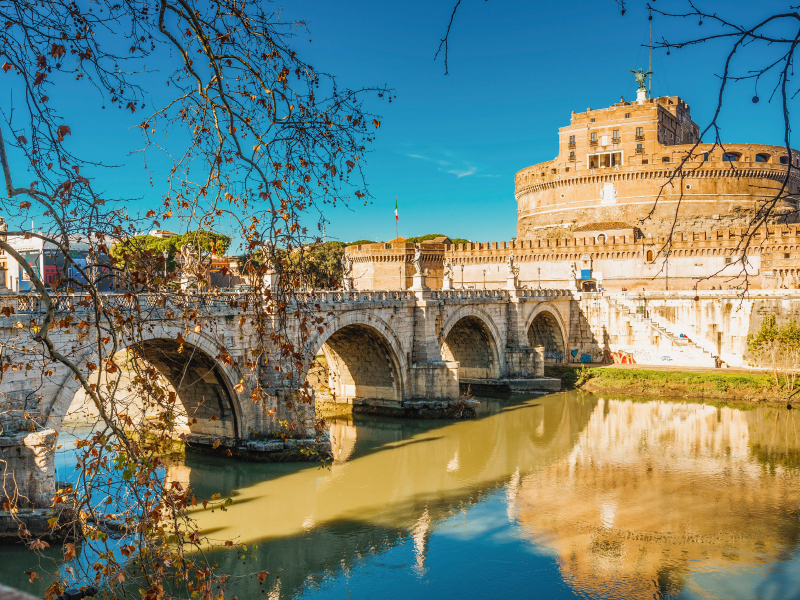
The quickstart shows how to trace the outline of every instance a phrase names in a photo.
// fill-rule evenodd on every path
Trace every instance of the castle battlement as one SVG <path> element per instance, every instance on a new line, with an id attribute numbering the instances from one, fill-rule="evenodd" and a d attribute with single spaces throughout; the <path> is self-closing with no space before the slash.
<path id="1" fill-rule="evenodd" d="M 743 244 L 749 231 L 744 228 L 723 228 L 704 231 L 676 232 L 668 245 L 668 235 L 647 236 L 634 228 L 629 235 L 613 235 L 613 228 L 590 236 L 576 231 L 573 238 L 555 238 L 450 244 L 421 244 L 421 265 L 431 289 L 441 289 L 445 259 L 453 265 L 453 286 L 469 288 L 498 288 L 506 285 L 508 257 L 511 253 L 520 269 L 519 280 L 522 287 L 568 287 L 570 275 L 573 269 L 587 276 L 580 278 L 609 289 L 623 288 L 653 290 L 664 289 L 665 279 L 669 279 L 669 289 L 719 289 L 743 284 L 745 270 L 749 287 L 770 289 L 785 285 L 793 287 L 800 277 L 800 225 L 762 227 L 755 232 L 745 252 Z M 391 244 L 381 243 L 346 247 L 346 251 L 353 260 L 354 283 L 357 289 L 410 289 L 414 270 L 411 262 L 415 252 L 415 244 Z M 744 265 L 740 259 L 744 252 L 746 258 Z"/>

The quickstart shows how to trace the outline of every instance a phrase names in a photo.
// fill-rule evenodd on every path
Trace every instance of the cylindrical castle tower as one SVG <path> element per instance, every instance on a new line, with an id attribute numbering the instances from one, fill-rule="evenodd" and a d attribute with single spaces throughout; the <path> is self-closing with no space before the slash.
<path id="1" fill-rule="evenodd" d="M 667 234 L 675 225 L 674 232 L 748 226 L 756 212 L 783 190 L 770 216 L 769 223 L 798 221 L 797 202 L 800 191 L 800 178 L 796 169 L 789 170 L 789 162 L 800 167 L 800 153 L 794 150 L 789 154 L 784 147 L 756 144 L 698 144 L 699 129 L 690 116 L 689 106 L 678 97 L 660 97 L 636 102 L 621 102 L 608 108 L 572 114 L 571 124 L 559 130 L 559 152 L 554 160 L 528 167 L 515 174 L 515 195 L 518 205 L 517 239 L 572 237 L 572 231 L 583 229 L 599 230 L 632 227 L 647 235 Z"/>

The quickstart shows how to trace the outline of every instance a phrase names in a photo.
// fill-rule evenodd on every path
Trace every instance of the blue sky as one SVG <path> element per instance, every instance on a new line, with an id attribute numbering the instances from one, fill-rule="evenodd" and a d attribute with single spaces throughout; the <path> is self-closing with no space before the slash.
<path id="1" fill-rule="evenodd" d="M 450 74 L 445 77 L 443 61 L 432 61 L 455 0 L 380 2 L 361 0 L 296 0 L 284 8 L 285 19 L 308 19 L 311 35 L 297 37 L 297 50 L 315 68 L 338 75 L 341 84 L 351 87 L 386 85 L 395 90 L 396 99 L 371 102 L 367 106 L 380 114 L 382 124 L 365 166 L 373 204 L 328 212 L 327 236 L 345 241 L 366 239 L 386 240 L 394 237 L 394 196 L 398 196 L 401 236 L 438 232 L 479 241 L 506 240 L 515 235 L 516 209 L 513 194 L 513 174 L 526 166 L 553 158 L 557 148 L 557 128 L 569 123 L 570 112 L 606 106 L 635 96 L 635 83 L 629 70 L 647 66 L 646 42 L 648 25 L 645 1 L 629 0 L 627 15 L 621 16 L 613 0 L 579 0 L 568 3 L 509 0 L 463 0 L 454 21 L 450 42 Z M 142 168 L 142 155 L 127 153 L 139 144 L 140 114 L 124 116 L 117 110 L 100 110 L 101 102 L 85 90 L 68 88 L 60 90 L 67 116 L 77 123 L 88 121 L 92 127 L 73 127 L 75 149 L 90 151 L 122 167 L 97 174 L 99 187 L 114 195 L 143 198 L 128 208 L 145 210 L 160 201 L 164 191 L 158 176 L 151 185 Z M 694 120 L 703 127 L 712 116 L 726 44 L 718 43 L 655 56 L 653 90 L 656 95 L 679 95 L 690 104 Z M 732 87 L 722 120 L 724 140 L 782 144 L 782 125 L 777 105 L 768 103 L 768 84 L 760 83 L 761 103 L 752 104 L 753 81 Z M 759 12 L 782 3 L 726 2 L 724 12 L 733 19 L 757 20 Z M 697 23 L 654 18 L 654 32 L 672 38 L 697 32 Z M 742 70 L 768 57 L 755 48 L 742 64 Z M 686 4 L 676 1 L 658 1 L 661 9 L 677 9 Z M 698 0 L 710 10 L 719 10 L 719 2 Z M 0 105 L 9 101 L 0 87 Z"/>

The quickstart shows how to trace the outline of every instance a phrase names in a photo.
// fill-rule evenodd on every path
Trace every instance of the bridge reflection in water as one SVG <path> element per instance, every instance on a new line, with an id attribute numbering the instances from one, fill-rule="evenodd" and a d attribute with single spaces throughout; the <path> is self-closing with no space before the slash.
<path id="1" fill-rule="evenodd" d="M 423 596 L 447 594 L 470 596 L 480 588 L 474 577 L 499 578 L 487 589 L 499 595 L 546 584 L 548 597 L 656 597 L 678 593 L 708 597 L 750 596 L 791 597 L 799 591 L 800 575 L 787 576 L 788 565 L 797 566 L 800 504 L 800 422 L 792 413 L 764 408 L 747 411 L 685 403 L 626 401 L 568 392 L 519 403 L 486 400 L 479 420 L 455 423 L 406 421 L 372 418 L 335 422 L 331 429 L 337 461 L 329 468 L 232 463 L 194 457 L 170 476 L 189 480 L 199 496 L 234 489 L 235 503 L 225 512 L 197 512 L 200 527 L 208 536 L 258 545 L 256 564 L 243 564 L 231 553 L 220 553 L 218 560 L 235 572 L 267 569 L 272 573 L 267 590 L 248 578 L 236 591 L 240 597 L 254 597 L 264 590 L 273 597 L 341 595 L 343 586 L 356 597 L 386 592 L 387 580 L 401 587 L 393 592 Z"/>

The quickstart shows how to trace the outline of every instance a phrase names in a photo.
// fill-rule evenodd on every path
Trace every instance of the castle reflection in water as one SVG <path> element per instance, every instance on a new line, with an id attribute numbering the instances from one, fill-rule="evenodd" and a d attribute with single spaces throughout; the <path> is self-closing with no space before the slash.
<path id="1" fill-rule="evenodd" d="M 791 411 L 762 408 L 744 411 L 686 402 L 638 401 L 575 393 L 564 393 L 518 402 L 483 400 L 484 412 L 475 421 L 439 423 L 373 419 L 335 421 L 331 427 L 336 461 L 326 468 L 285 465 L 228 465 L 222 474 L 211 459 L 194 458 L 170 475 L 190 481 L 198 495 L 223 488 L 233 494 L 234 504 L 225 512 L 199 511 L 196 516 L 203 531 L 217 539 L 235 538 L 247 544 L 258 543 L 258 565 L 280 575 L 271 582 L 272 597 L 296 597 L 350 572 L 356 564 L 408 543 L 416 556 L 407 569 L 430 580 L 444 575 L 425 561 L 433 535 L 455 517 L 469 520 L 470 510 L 497 496 L 504 504 L 502 517 L 518 539 L 557 565 L 559 577 L 575 594 L 587 597 L 655 597 L 693 591 L 704 597 L 697 574 L 762 570 L 796 555 L 800 536 L 800 422 Z M 238 597 L 261 593 L 258 584 L 245 579 Z M 241 570 L 233 556 L 219 555 L 231 570 Z M 788 597 L 773 589 L 774 597 Z"/>

